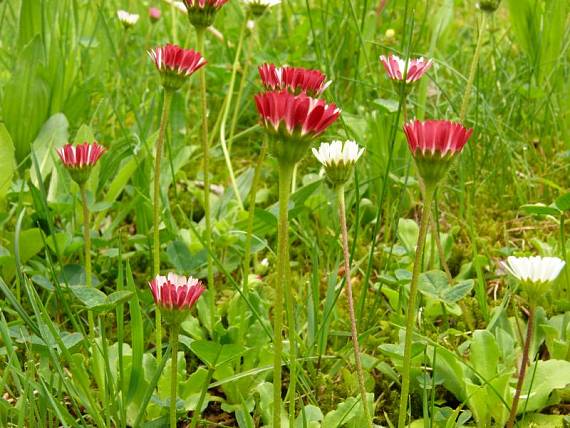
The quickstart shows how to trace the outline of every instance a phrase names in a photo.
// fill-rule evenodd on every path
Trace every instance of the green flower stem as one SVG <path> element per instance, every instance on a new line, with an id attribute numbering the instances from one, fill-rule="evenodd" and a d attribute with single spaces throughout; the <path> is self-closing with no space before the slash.
<path id="1" fill-rule="evenodd" d="M 209 367 L 206 378 L 204 382 L 200 396 L 196 407 L 194 411 L 190 426 L 190 428 L 195 428 L 201 419 L 201 409 L 203 405 L 207 392 L 215 370 L 215 367 Z"/>
<path id="2" fill-rule="evenodd" d="M 279 167 L 279 209 L 278 232 L 277 273 L 275 288 L 274 323 L 274 350 L 273 385 L 273 427 L 281 427 L 281 386 L 282 382 L 281 375 L 282 353 L 283 313 L 284 286 L 287 281 L 287 275 L 289 262 L 288 257 L 288 206 L 290 194 L 291 182 L 294 165 L 286 162 L 280 162 Z"/>
<path id="3" fill-rule="evenodd" d="M 82 202 L 83 219 L 84 255 L 86 282 L 86 287 L 92 287 L 92 272 L 91 249 L 90 220 L 90 215 L 88 205 L 86 186 L 86 182 L 80 185 L 80 190 Z M 96 381 L 100 388 L 100 392 L 102 401 L 103 403 L 106 394 L 104 381 L 101 377 L 101 357 L 96 343 L 94 313 L 90 310 L 88 310 L 89 337 L 93 361 L 93 369 Z"/>
<path id="4" fill-rule="evenodd" d="M 161 205 L 160 190 L 161 161 L 165 137 L 173 91 L 166 89 L 164 91 L 163 104 L 159 132 L 156 148 L 154 168 L 153 211 L 153 276 L 160 275 L 160 239 L 159 232 Z M 155 313 L 156 355 L 159 362 L 162 357 L 162 325 L 160 308 L 156 305 Z"/>
<path id="5" fill-rule="evenodd" d="M 288 392 L 287 394 L 289 399 L 289 427 L 295 427 L 296 405 L 297 368 L 297 344 L 295 314 L 295 307 L 293 295 L 290 282 L 287 278 L 290 278 L 290 269 L 289 262 L 287 262 L 284 286 L 287 310 L 288 335 L 289 343 L 289 374 L 290 376 Z M 287 247 L 287 261 L 289 261 L 289 250 Z M 295 176 L 295 172 L 293 172 L 293 177 Z"/>
<path id="6" fill-rule="evenodd" d="M 403 362 L 401 391 L 399 409 L 399 417 L 398 428 L 404 428 L 406 425 L 407 409 L 410 384 L 411 358 L 412 342 L 416 317 L 416 302 L 418 287 L 418 283 L 421 267 L 425 242 L 430 220 L 431 207 L 434 195 L 435 185 L 426 183 L 424 198 L 424 203 L 417 244 L 407 308 L 406 319 L 405 341 Z"/>
<path id="7" fill-rule="evenodd" d="M 243 210 L 243 203 L 240 196 L 236 181 L 226 140 L 226 123 L 228 119 L 229 112 L 231 105 L 239 61 L 247 27 L 247 15 L 243 22 L 232 68 L 232 72 L 223 111 L 220 128 L 220 141 L 231 183 L 236 199 L 241 210 Z"/>
<path id="8" fill-rule="evenodd" d="M 248 290 L 248 286 L 251 258 L 251 251 L 253 235 L 253 229 L 255 213 L 256 197 L 261 174 L 261 167 L 265 159 L 268 148 L 268 143 L 266 139 L 263 143 L 256 165 L 252 184 L 249 197 L 248 219 L 244 254 L 243 275 L 243 292 L 245 296 L 247 296 Z"/>
<path id="9" fill-rule="evenodd" d="M 358 339 L 357 324 L 355 315 L 351 279 L 350 252 L 349 254 L 348 232 L 346 219 L 345 192 L 344 183 L 336 187 L 339 214 L 344 262 L 346 293 L 348 301 L 351 329 L 351 333 L 358 379 L 362 403 L 366 420 L 369 428 L 373 428 L 373 424 L 368 407 L 367 396 L 361 359 L 360 349 Z"/>
<path id="10" fill-rule="evenodd" d="M 170 401 L 170 428 L 176 428 L 177 422 L 177 388 L 178 384 L 177 379 L 177 361 L 178 341 L 179 325 L 175 321 L 172 325 L 170 332 L 170 346 L 172 351 L 171 356 L 171 378 Z"/>
<path id="11" fill-rule="evenodd" d="M 203 67 L 198 71 L 200 78 L 200 92 L 202 116 L 202 123 L 201 127 L 202 135 L 203 167 L 204 195 L 205 235 L 207 250 L 207 259 L 208 299 L 210 308 L 211 324 L 211 328 L 213 332 L 215 321 L 215 288 L 211 254 L 212 248 L 211 232 L 212 228 L 211 224 L 210 201 L 209 161 L 209 152 L 208 131 L 206 79 L 205 68 Z M 204 52 L 204 41 L 206 28 L 197 28 L 197 49 L 203 56 Z"/>
<path id="12" fill-rule="evenodd" d="M 529 313 L 527 323 L 527 331 L 523 351 L 523 355 L 516 388 L 515 393 L 510 411 L 509 419 L 506 426 L 508 428 L 512 428 L 515 422 L 518 405 L 523 385 L 527 367 L 529 360 L 529 355 L 530 343 L 532 339 L 534 326 L 535 304 L 531 302 L 529 306 Z"/>
<path id="13" fill-rule="evenodd" d="M 463 97 L 462 104 L 460 112 L 460 117 L 459 121 L 463 122 L 465 119 L 469 105 L 469 102 L 474 81 L 481 50 L 483 38 L 484 30 L 486 25 L 487 13 L 483 13 L 481 20 L 476 48 L 473 56 L 469 74 Z"/>

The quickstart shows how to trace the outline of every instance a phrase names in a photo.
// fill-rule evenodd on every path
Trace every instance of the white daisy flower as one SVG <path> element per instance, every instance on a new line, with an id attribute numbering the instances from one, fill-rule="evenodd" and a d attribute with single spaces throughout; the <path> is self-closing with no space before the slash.
<path id="1" fill-rule="evenodd" d="M 359 146 L 355 141 L 349 140 L 343 142 L 335 140 L 330 143 L 321 143 L 318 149 L 312 148 L 313 154 L 324 167 L 328 178 L 334 184 L 341 184 L 347 181 L 351 174 L 354 165 L 362 155 L 365 149 Z"/>
<path id="2" fill-rule="evenodd" d="M 126 11 L 122 10 L 118 10 L 117 12 L 117 16 L 120 22 L 122 23 L 125 28 L 129 28 L 133 26 L 137 23 L 139 19 L 139 15 L 137 14 L 132 14 Z"/>
<path id="3" fill-rule="evenodd" d="M 509 256 L 506 262 L 502 262 L 502 266 L 511 274 L 523 283 L 529 283 L 538 285 L 552 282 L 556 279 L 565 265 L 564 261 L 556 257 L 542 257 L 538 256 L 530 257 L 519 257 Z"/>
<path id="4" fill-rule="evenodd" d="M 354 165 L 361 156 L 365 149 L 360 147 L 355 141 L 350 140 L 343 142 L 335 140 L 330 143 L 322 143 L 318 149 L 313 148 L 312 151 L 317 160 L 325 167 L 344 165 L 350 166 Z"/>

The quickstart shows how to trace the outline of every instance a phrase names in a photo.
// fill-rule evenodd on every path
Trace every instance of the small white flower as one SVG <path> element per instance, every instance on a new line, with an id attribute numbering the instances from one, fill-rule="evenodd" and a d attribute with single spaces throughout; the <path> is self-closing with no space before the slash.
<path id="1" fill-rule="evenodd" d="M 542 257 L 538 256 L 530 257 L 519 257 L 509 256 L 506 262 L 501 263 L 506 270 L 519 280 L 524 283 L 542 284 L 554 281 L 558 276 L 565 265 L 564 261 L 556 257 Z"/>
<path id="2" fill-rule="evenodd" d="M 360 147 L 355 141 L 350 140 L 343 142 L 335 140 L 330 143 L 321 143 L 318 149 L 313 148 L 312 151 L 314 155 L 317 159 L 325 168 L 333 166 L 341 166 L 343 165 L 348 166 L 354 165 L 361 156 L 365 149 Z"/>
<path id="3" fill-rule="evenodd" d="M 261 260 L 260 264 L 265 267 L 268 267 L 269 265 L 269 260 L 266 258 L 265 258 Z"/>
<path id="4" fill-rule="evenodd" d="M 139 19 L 139 15 L 137 14 L 132 14 L 126 11 L 122 10 L 118 10 L 117 12 L 117 16 L 119 20 L 126 28 L 134 26 L 138 21 Z"/>

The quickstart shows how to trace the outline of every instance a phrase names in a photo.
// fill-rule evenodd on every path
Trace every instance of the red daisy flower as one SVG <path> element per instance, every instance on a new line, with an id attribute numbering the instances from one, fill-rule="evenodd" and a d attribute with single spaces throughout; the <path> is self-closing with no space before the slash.
<path id="1" fill-rule="evenodd" d="M 166 46 L 157 48 L 149 51 L 149 55 L 152 59 L 163 78 L 163 85 L 169 89 L 179 89 L 184 82 L 185 78 L 191 75 L 206 64 L 207 62 L 200 53 L 192 49 L 187 50 L 172 44 L 167 44 Z"/>
<path id="2" fill-rule="evenodd" d="M 307 136 L 313 138 L 318 136 L 324 132 L 340 115 L 340 111 L 335 104 L 328 104 L 323 100 L 313 98 L 306 95 L 302 94 L 296 96 L 284 90 L 277 92 L 268 92 L 259 94 L 255 96 L 256 106 L 264 127 L 272 129 L 276 132 L 284 133 L 289 136 L 303 137 Z"/>
<path id="3" fill-rule="evenodd" d="M 444 120 L 428 120 L 424 121 L 414 120 L 404 125 L 404 129 L 408 142 L 409 148 L 415 156 L 419 150 L 422 155 L 427 155 L 444 157 L 448 155 L 454 155 L 460 152 L 470 137 L 473 131 L 472 129 L 467 129 L 460 124 Z"/>
<path id="4" fill-rule="evenodd" d="M 149 284 L 155 302 L 161 309 L 179 311 L 188 310 L 192 308 L 198 299 L 205 290 L 205 288 L 198 279 L 191 277 L 180 276 L 174 273 L 168 273 L 168 276 L 156 276 Z"/>
<path id="5" fill-rule="evenodd" d="M 412 83 L 418 80 L 429 70 L 432 65 L 432 60 L 426 60 L 421 57 L 417 59 L 409 59 L 406 65 L 406 60 L 402 59 L 396 55 L 390 55 L 387 57 L 381 54 L 380 59 L 391 80 L 403 81 L 405 75 L 406 83 Z"/>
<path id="6" fill-rule="evenodd" d="M 328 104 L 323 100 L 312 98 L 304 94 L 294 95 L 285 90 L 278 92 L 267 92 L 256 95 L 255 100 L 257 108 L 261 121 L 261 125 L 279 137 L 272 141 L 271 149 L 275 157 L 280 161 L 291 164 L 300 161 L 305 154 L 311 141 L 325 131 L 340 116 L 340 111 L 335 104 Z"/>
<path id="7" fill-rule="evenodd" d="M 467 129 L 460 124 L 444 120 L 430 120 L 424 121 L 414 120 L 404 125 L 404 129 L 410 150 L 414 158 L 420 175 L 426 183 L 437 183 L 446 173 L 451 161 L 456 155 L 460 153 L 472 134 L 473 129 Z"/>
<path id="8" fill-rule="evenodd" d="M 85 183 L 89 177 L 90 171 L 107 149 L 95 142 L 91 143 L 85 142 L 74 147 L 72 144 L 67 144 L 57 150 L 57 153 L 64 165 L 69 171 L 73 180 L 80 184 Z"/>
<path id="9" fill-rule="evenodd" d="M 273 64 L 263 64 L 258 69 L 263 85 L 269 90 L 278 90 L 287 89 L 294 93 L 299 93 L 303 92 L 313 96 L 319 96 L 331 84 L 331 80 L 327 81 L 325 75 L 318 70 L 292 67 L 277 67 Z"/>

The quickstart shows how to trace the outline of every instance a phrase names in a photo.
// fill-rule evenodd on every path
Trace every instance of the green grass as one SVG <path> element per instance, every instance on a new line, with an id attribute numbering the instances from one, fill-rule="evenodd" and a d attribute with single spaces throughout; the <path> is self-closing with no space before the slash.
<path id="1" fill-rule="evenodd" d="M 0 426 L 38 427 L 75 426 L 166 426 L 170 385 L 168 349 L 160 362 L 155 359 L 154 304 L 147 284 L 152 274 L 152 170 L 163 97 L 160 78 L 146 51 L 169 41 L 195 48 L 195 32 L 185 16 L 159 0 L 163 18 L 154 25 L 148 21 L 146 3 L 132 0 L 0 0 L 0 345 Z M 343 109 L 341 118 L 319 141 L 353 138 L 367 150 L 346 193 L 355 296 L 367 390 L 374 395 L 374 422 L 383 426 L 396 422 L 403 341 L 400 337 L 416 235 L 417 221 L 421 206 L 419 185 L 401 127 L 405 116 L 458 120 L 481 18 L 472 1 L 287 0 L 264 15 L 246 35 L 225 132 L 242 202 L 246 203 L 263 138 L 252 97 L 261 90 L 256 66 L 266 62 L 321 69 L 333 82 L 323 96 Z M 497 408 L 508 407 L 495 378 L 485 379 L 483 362 L 472 360 L 473 330 L 488 331 L 499 350 L 500 376 L 515 372 L 514 355 L 520 355 L 525 327 L 524 302 L 497 264 L 509 254 L 564 255 L 558 218 L 521 209 L 524 204 L 549 203 L 568 193 L 570 145 L 570 7 L 562 0 L 505 0 L 488 20 L 465 124 L 476 132 L 437 193 L 440 227 L 454 281 L 474 280 L 474 289 L 456 305 L 447 306 L 421 293 L 422 312 L 412 370 L 412 418 L 422 426 L 447 426 L 439 419 L 468 418 L 467 409 L 480 409 L 473 387 L 453 385 L 457 373 L 496 397 Z M 217 289 L 215 326 L 205 298 L 182 325 L 178 385 L 180 423 L 189 424 L 204 385 L 208 386 L 203 415 L 206 426 L 268 426 L 272 410 L 272 328 L 276 258 L 277 164 L 270 156 L 263 162 L 253 228 L 253 252 L 249 292 L 241 293 L 248 214 L 238 208 L 220 145 L 219 128 L 244 14 L 240 1 L 232 0 L 218 14 L 214 27 L 224 38 L 206 34 L 211 181 L 219 191 L 212 195 L 213 247 L 205 248 L 200 133 L 199 79 L 195 75 L 174 95 L 162 166 L 161 269 L 206 279 L 208 251 L 212 257 Z M 297 427 L 363 426 L 342 277 L 342 262 L 335 198 L 311 155 L 299 164 L 290 211 L 290 269 L 297 348 Z M 57 158 L 55 147 L 94 139 L 109 148 L 87 183 L 92 219 L 94 285 L 106 295 L 118 298 L 106 306 L 84 290 L 82 219 L 79 191 Z M 570 284 L 564 272 L 544 300 L 532 356 L 542 361 L 570 361 Z M 433 58 L 435 65 L 409 95 L 404 109 L 397 88 L 387 78 L 377 56 L 391 52 Z M 192 350 L 196 341 L 210 341 L 211 347 L 235 345 L 235 357 L 217 365 L 208 385 L 208 363 Z M 98 350 L 106 361 L 101 373 L 93 373 L 86 310 L 96 312 Z M 533 386 L 562 390 L 555 398 L 565 403 L 568 395 L 538 364 Z M 441 268 L 432 237 L 428 237 L 423 271 Z M 142 16 L 132 29 L 124 30 L 115 15 L 120 7 Z M 556 413 L 566 408 L 528 401 L 528 413 Z M 288 369 L 285 363 L 283 397 L 288 410 Z"/>

